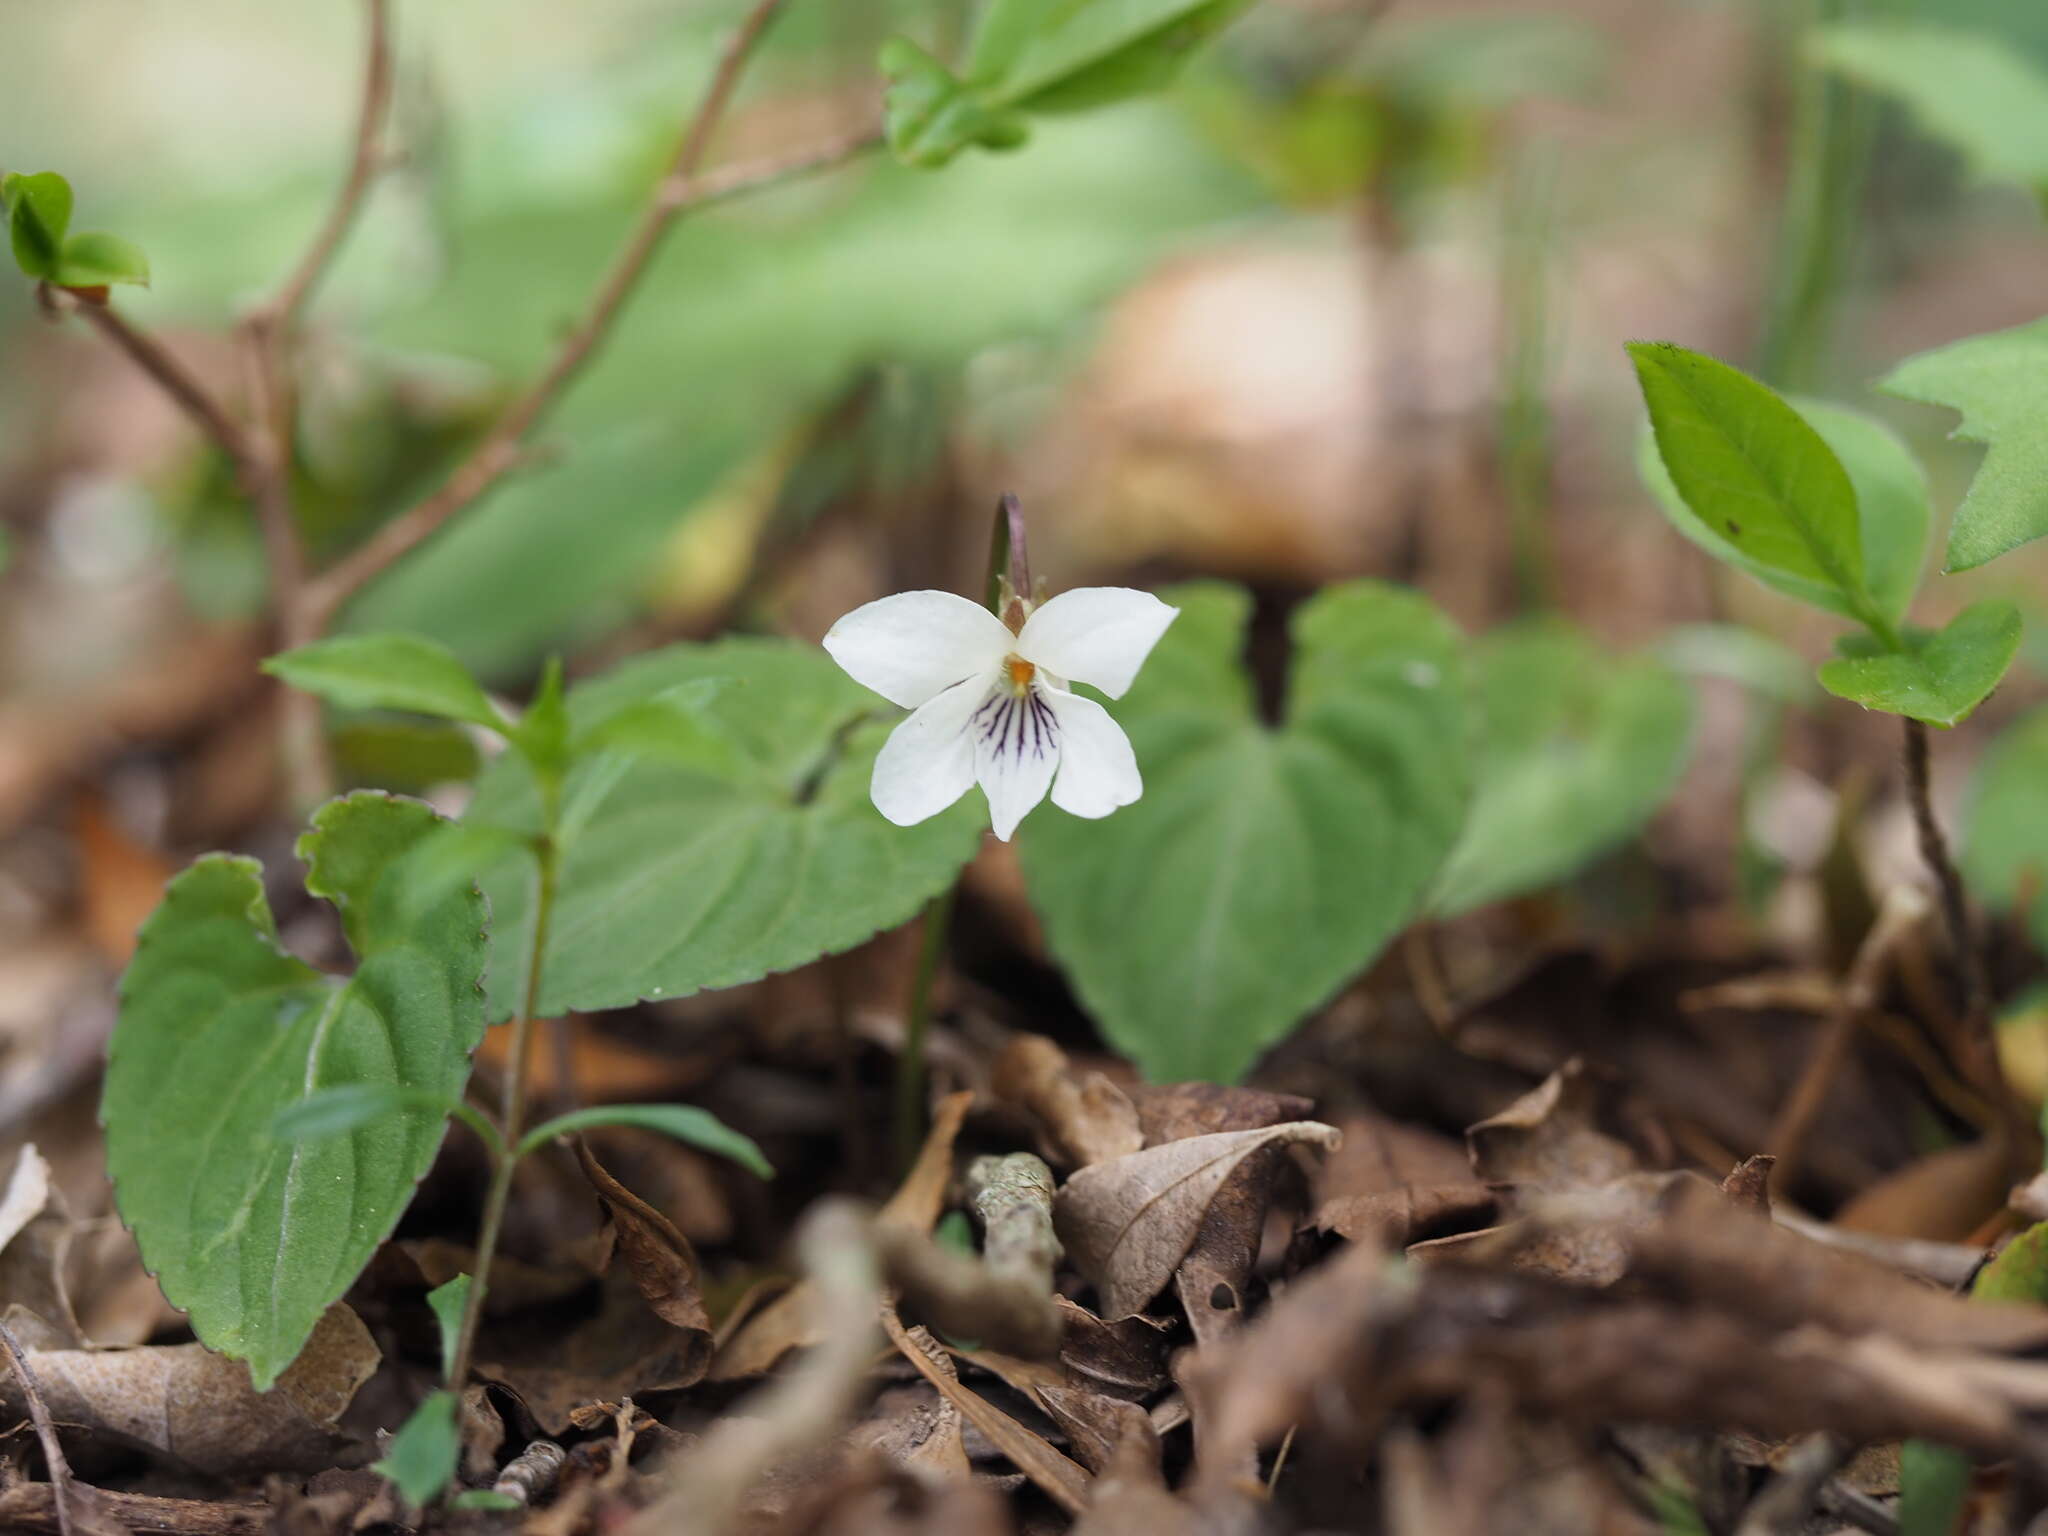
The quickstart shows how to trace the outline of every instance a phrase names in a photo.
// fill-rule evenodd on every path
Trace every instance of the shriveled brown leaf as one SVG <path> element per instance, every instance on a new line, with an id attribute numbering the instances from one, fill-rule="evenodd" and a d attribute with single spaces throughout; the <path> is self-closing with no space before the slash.
<path id="1" fill-rule="evenodd" d="M 1134 1436 L 1157 1481 L 1159 1445 L 1149 1417 L 1142 1407 L 1125 1399 L 1084 1389 L 1048 1387 L 1037 1394 L 1038 1400 L 1066 1437 L 1073 1456 L 1098 1477 L 1112 1467 L 1125 1441 Z"/>
<path id="2" fill-rule="evenodd" d="M 616 1228 L 618 1250 L 638 1290 L 655 1314 L 696 1341 L 691 1346 L 699 1376 L 710 1357 L 711 1327 L 700 1292 L 698 1262 L 691 1244 L 674 1223 L 615 1179 L 596 1158 L 582 1137 L 574 1144 L 578 1162 Z"/>
<path id="3" fill-rule="evenodd" d="M 1079 1382 L 1118 1396 L 1141 1399 L 1165 1387 L 1170 1381 L 1168 1366 L 1170 1322 L 1137 1315 L 1109 1322 L 1064 1297 L 1057 1299 L 1065 1322 L 1060 1354 L 1061 1363 Z"/>
<path id="4" fill-rule="evenodd" d="M 2011 1177 L 2011 1148 L 2002 1136 L 1989 1136 L 1961 1145 L 1945 1148 L 1908 1164 L 1861 1192 L 1834 1216 L 1836 1224 L 1848 1230 L 1902 1237 L 1949 1241 L 1963 1241 L 2004 1206 Z"/>
<path id="5" fill-rule="evenodd" d="M 711 1381 L 731 1381 L 764 1374 L 792 1349 L 807 1347 L 819 1341 L 807 1286 L 800 1282 L 759 1309 L 715 1351 L 707 1373 Z M 944 1210 L 953 1175 L 953 1148 L 974 1096 L 969 1091 L 949 1095 L 935 1107 L 932 1123 L 919 1156 L 906 1178 L 877 1217 L 876 1222 L 928 1235 Z"/>
<path id="6" fill-rule="evenodd" d="M 531 1315 L 512 1316 L 486 1329 L 477 1346 L 479 1376 L 506 1386 L 522 1400 L 544 1432 L 557 1437 L 566 1431 L 578 1406 L 688 1387 L 703 1378 L 709 1344 L 708 1330 L 677 1329 L 650 1310 L 635 1280 L 622 1269 L 604 1278 L 597 1313 L 565 1331 L 538 1325 Z"/>
<path id="7" fill-rule="evenodd" d="M 1468 1128 L 1466 1135 L 1474 1170 L 1486 1183 L 1553 1188 L 1601 1184 L 1636 1169 L 1639 1160 L 1630 1146 L 1601 1130 L 1597 1119 L 1602 1088 L 1576 1057 L 1501 1112 Z"/>
<path id="8" fill-rule="evenodd" d="M 234 1477 L 285 1470 L 312 1471 L 367 1454 L 368 1448 L 340 1426 L 342 1415 L 382 1358 L 363 1322 L 339 1303 L 325 1314 L 296 1360 L 268 1393 L 254 1392 L 246 1363 L 213 1353 L 198 1343 L 113 1350 L 30 1349 L 29 1363 L 59 1427 L 84 1430 L 83 1444 L 105 1439 L 133 1445 L 213 1476 Z M 26 1413 L 20 1387 L 10 1374 L 0 1381 L 0 1413 L 15 1417 Z"/>
<path id="9" fill-rule="evenodd" d="M 1335 1146 L 1341 1137 L 1333 1127 L 1310 1121 L 1296 1121 L 1254 1130 L 1220 1132 L 1172 1141 L 1078 1171 L 1061 1189 L 1055 1203 L 1055 1221 L 1061 1239 L 1082 1274 L 1099 1288 L 1102 1315 L 1111 1322 L 1138 1313 L 1168 1282 L 1193 1243 L 1219 1191 L 1248 1157 L 1264 1148 L 1290 1145 Z"/>
<path id="10" fill-rule="evenodd" d="M 896 1389 L 879 1400 L 870 1416 L 850 1436 L 855 1444 L 869 1446 L 894 1463 L 930 1481 L 972 1475 L 962 1436 L 960 1412 L 952 1402 L 930 1387 Z"/>
<path id="11" fill-rule="evenodd" d="M 1315 1106 L 1311 1100 L 1295 1095 L 1239 1086 L 1199 1082 L 1167 1084 L 1139 1084 L 1130 1091 L 1146 1146 L 1152 1148 L 1171 1141 L 1221 1132 L 1259 1129 L 1308 1118 Z"/>
<path id="12" fill-rule="evenodd" d="M 1462 1141 L 1379 1115 L 1352 1115 L 1339 1122 L 1344 1141 L 1323 1163 L 1309 1225 L 1351 1240 L 1398 1248 L 1456 1228 L 1485 1226 L 1499 1212 L 1496 1193 L 1472 1172 L 1470 1156 Z"/>
<path id="13" fill-rule="evenodd" d="M 1721 1193 L 1739 1207 L 1765 1217 L 1770 1215 L 1769 1181 L 1776 1159 L 1766 1154 L 1749 1156 L 1734 1167 L 1721 1183 Z"/>
<path id="14" fill-rule="evenodd" d="M 923 1329 L 906 1329 L 889 1305 L 882 1306 L 883 1326 L 901 1354 L 979 1431 L 1043 1491 L 1071 1515 L 1083 1509 L 1090 1479 L 1088 1473 L 1034 1432 L 961 1383 L 944 1349 Z"/>
<path id="15" fill-rule="evenodd" d="M 1101 1072 L 1076 1068 L 1057 1044 L 1042 1036 L 1022 1032 L 1010 1038 L 990 1069 L 993 1095 L 1020 1108 L 1039 1127 L 1049 1152 L 1062 1167 L 1080 1167 L 1137 1151 L 1144 1145 L 1137 1111 L 1130 1098 Z"/>

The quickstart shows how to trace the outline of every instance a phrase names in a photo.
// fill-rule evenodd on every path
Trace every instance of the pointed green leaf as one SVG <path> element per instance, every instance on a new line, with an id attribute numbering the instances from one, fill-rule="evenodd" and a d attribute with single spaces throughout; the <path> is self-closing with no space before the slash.
<path id="1" fill-rule="evenodd" d="M 426 1396 L 389 1443 L 384 1457 L 371 1468 L 390 1481 L 410 1506 L 420 1509 L 438 1496 L 455 1479 L 460 1447 L 455 1393 L 444 1389 Z"/>
<path id="2" fill-rule="evenodd" d="M 1838 646 L 1847 653 L 1823 664 L 1817 675 L 1827 692 L 1874 709 L 1906 716 L 1939 727 L 1951 727 L 1966 718 L 2000 681 L 2017 651 L 2024 627 L 2015 605 L 1995 598 L 1971 605 L 1939 632 L 1913 631 L 1903 637 L 1904 651 L 1886 651 L 1860 635 L 1847 636 Z"/>
<path id="3" fill-rule="evenodd" d="M 67 180 L 56 172 L 8 175 L 0 184 L 0 198 L 6 203 L 13 254 L 21 272 L 28 277 L 54 281 L 72 213 L 73 193 Z"/>
<path id="4" fill-rule="evenodd" d="M 1276 730 L 1261 723 L 1239 657 L 1249 602 L 1242 589 L 1203 583 L 1164 594 L 1182 609 L 1125 698 L 1107 706 L 1131 737 L 1145 785 L 1143 798 L 1102 820 L 1080 820 L 1048 804 L 1031 813 L 1017 836 L 1025 877 L 1053 953 L 1111 1041 L 1154 1079 L 1236 1080 L 1260 1054 L 1367 965 L 1414 914 L 1461 827 L 1465 811 L 1465 693 L 1458 634 L 1445 618 L 1419 595 L 1363 581 L 1326 589 L 1293 616 L 1295 650 L 1284 723 Z"/>
<path id="5" fill-rule="evenodd" d="M 1902 621 L 1919 586 L 1929 540 L 1932 510 L 1926 477 L 1916 458 L 1893 431 L 1873 418 L 1839 406 L 1796 397 L 1786 400 L 1835 454 L 1850 479 L 1857 505 L 1859 538 L 1865 556 L 1868 588 L 1878 610 L 1894 625 Z M 1831 583 L 1783 571 L 1751 558 L 1696 515 L 1679 492 L 1660 457 L 1653 431 L 1646 427 L 1636 442 L 1639 475 L 1675 528 L 1716 558 L 1797 599 L 1852 619 L 1859 618 L 1852 600 Z"/>
<path id="6" fill-rule="evenodd" d="M 1041 112 L 1092 108 L 1159 89 L 1169 83 L 1187 55 L 1247 9 L 1251 0 L 1054 0 L 1041 4 L 1021 43 L 1006 42 L 1009 56 L 999 75 L 984 82 L 993 101 Z"/>
<path id="7" fill-rule="evenodd" d="M 267 1389 L 394 1226 L 443 1138 L 447 1111 L 402 1104 L 342 1136 L 286 1141 L 273 1134 L 279 1112 L 330 1087 L 355 1086 L 434 1094 L 444 1106 L 458 1099 L 483 1030 L 484 904 L 474 892 L 453 887 L 423 902 L 406 879 L 405 857 L 443 823 L 424 805 L 363 792 L 324 806 L 300 844 L 311 891 L 339 907 L 358 965 L 351 977 L 325 975 L 282 950 L 254 862 L 209 855 L 175 879 L 142 933 L 125 977 L 101 1109 L 117 1203 L 163 1289 L 209 1347 L 248 1360 L 256 1387 Z"/>
<path id="8" fill-rule="evenodd" d="M 1694 713 L 1691 689 L 1653 659 L 1618 657 L 1561 623 L 1538 621 L 1490 634 L 1473 649 L 1472 672 L 1479 740 L 1472 809 L 1456 848 L 1439 879 L 1431 908 L 1446 917 L 1554 884 L 1637 833 L 1675 788 L 1688 758 Z"/>
<path id="9" fill-rule="evenodd" d="M 2024 916 L 2036 943 L 2048 949 L 2048 791 L 2048 707 L 2040 707 L 2021 717 L 2002 732 L 1977 765 L 1962 823 L 1960 861 L 1971 891 L 1996 911 L 2010 912 L 2023 900 L 2032 904 Z"/>
<path id="10" fill-rule="evenodd" d="M 472 1277 L 465 1273 L 456 1276 L 428 1293 L 427 1301 L 436 1318 L 440 1337 L 443 1379 L 452 1373 L 464 1316 L 472 1287 Z"/>
<path id="11" fill-rule="evenodd" d="M 2048 74 L 2016 48 L 1991 33 L 1911 21 L 1870 21 L 1828 25 L 1814 29 L 1808 47 L 1815 62 L 1902 101 L 1922 127 L 1958 150 L 1979 177 L 2011 181 L 2034 192 L 2048 189 Z"/>
<path id="12" fill-rule="evenodd" d="M 1973 337 L 1909 358 L 1878 385 L 1887 392 L 1917 402 L 1952 408 L 1962 416 L 1953 436 L 1990 446 L 1953 521 L 1945 558 L 1946 570 L 1961 571 L 1976 567 L 2048 532 L 2048 319 L 1997 332 Z"/>
<path id="13" fill-rule="evenodd" d="M 550 656 L 544 665 L 540 683 L 525 713 L 508 734 L 512 745 L 522 754 L 543 782 L 558 786 L 569 765 L 571 727 L 565 700 L 562 665 L 559 656 Z"/>
<path id="14" fill-rule="evenodd" d="M 901 716 L 851 680 L 817 648 L 782 640 L 735 639 L 659 651 L 569 690 L 573 740 L 627 709 L 704 678 L 731 681 L 703 709 L 737 756 L 729 769 L 601 753 L 574 761 L 564 785 L 560 887 L 544 972 L 541 1013 L 594 1009 L 746 982 L 849 947 L 910 918 L 951 882 L 979 845 L 986 812 L 972 799 L 914 828 L 891 827 L 874 808 L 867 793 L 875 751 Z M 514 854 L 481 869 L 499 955 L 524 954 L 531 925 L 533 861 Z M 540 810 L 532 778 L 519 764 L 500 761 L 485 773 L 468 816 L 522 832 L 537 828 Z M 489 985 L 494 1017 L 510 1013 L 517 966 L 493 964 Z"/>
<path id="15" fill-rule="evenodd" d="M 66 287 L 96 287 L 117 284 L 149 286 L 150 270 L 147 258 L 139 246 L 119 237 L 103 233 L 83 233 L 70 236 L 64 243 L 53 280 Z"/>
<path id="16" fill-rule="evenodd" d="M 398 710 L 469 722 L 504 733 L 509 725 L 462 663 L 444 646 L 414 635 L 390 633 L 330 638 L 267 658 L 262 669 L 286 682 L 345 707 Z"/>
<path id="17" fill-rule="evenodd" d="M 683 686 L 630 705 L 581 733 L 569 744 L 572 757 L 609 752 L 631 757 L 652 757 L 684 767 L 700 767 L 710 771 L 730 773 L 739 767 L 738 754 L 707 707 L 718 690 L 705 682 Z"/>
<path id="18" fill-rule="evenodd" d="M 1727 364 L 1668 343 L 1630 343 L 1629 348 L 1649 411 L 1659 456 L 1683 502 L 1700 522 L 1743 557 L 1743 563 L 1821 586 L 1836 596 L 1835 610 L 1866 618 L 1875 608 L 1867 589 L 1857 496 L 1847 471 L 1822 436 L 1776 393 Z"/>
<path id="19" fill-rule="evenodd" d="M 610 1125 L 630 1125 L 655 1130 L 675 1139 L 733 1160 L 765 1180 L 774 1177 L 774 1171 L 754 1141 L 729 1127 L 710 1112 L 694 1106 L 666 1104 L 617 1104 L 590 1107 L 561 1116 L 534 1129 L 522 1141 L 518 1152 L 523 1156 L 557 1137 L 588 1128 Z"/>

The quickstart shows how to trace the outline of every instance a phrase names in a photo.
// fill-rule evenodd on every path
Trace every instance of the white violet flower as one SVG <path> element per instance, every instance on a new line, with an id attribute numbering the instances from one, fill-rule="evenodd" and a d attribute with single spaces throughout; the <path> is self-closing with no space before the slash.
<path id="1" fill-rule="evenodd" d="M 988 609 L 957 594 L 930 590 L 901 593 L 872 602 L 842 617 L 824 637 L 823 646 L 854 680 L 913 712 L 889 737 L 875 761 L 870 794 L 881 814 L 898 825 L 911 825 L 944 811 L 978 781 L 987 796 L 995 835 L 1007 841 L 1022 818 L 1050 792 L 1054 804 L 1079 817 L 1099 818 L 1141 797 L 1142 781 L 1130 741 L 1102 705 L 1068 690 L 1070 679 L 1120 698 L 1178 611 L 1145 591 L 1098 586 L 1068 590 L 1029 612 L 1016 632 Z"/>

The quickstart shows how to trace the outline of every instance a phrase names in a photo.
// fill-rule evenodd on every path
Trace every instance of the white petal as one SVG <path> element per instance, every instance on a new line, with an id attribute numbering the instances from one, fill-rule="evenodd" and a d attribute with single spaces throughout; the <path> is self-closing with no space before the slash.
<path id="1" fill-rule="evenodd" d="M 939 813 L 959 799 L 974 784 L 976 763 L 975 740 L 968 727 L 971 717 L 998 683 L 992 674 L 983 673 L 944 690 L 916 710 L 893 731 L 877 755 L 871 781 L 871 796 L 878 810 L 896 825 L 909 826 Z"/>
<path id="2" fill-rule="evenodd" d="M 1074 588 L 1055 596 L 1031 614 L 1018 637 L 1016 649 L 1026 659 L 1057 674 L 1093 685 L 1114 699 L 1129 687 L 1146 657 L 1179 611 L 1149 593 L 1123 587 Z"/>
<path id="3" fill-rule="evenodd" d="M 823 639 L 823 646 L 846 672 L 863 685 L 906 708 L 917 708 L 959 680 L 992 671 L 1017 643 L 1006 626 L 987 609 L 957 594 L 928 590 L 896 594 L 864 605 L 839 619 Z"/>
<path id="4" fill-rule="evenodd" d="M 984 788 L 990 807 L 992 828 L 998 837 L 1008 841 L 1020 821 L 1046 794 L 1060 760 L 1059 724 L 1040 689 L 1029 689 L 1021 698 L 1001 684 L 980 707 L 969 726 L 975 740 L 975 776 Z"/>
<path id="5" fill-rule="evenodd" d="M 1081 818 L 1101 818 L 1141 797 L 1143 785 L 1133 749 L 1124 731 L 1098 702 L 1076 695 L 1047 689 L 1046 698 L 1060 725 L 1060 768 L 1050 794 L 1055 805 Z"/>

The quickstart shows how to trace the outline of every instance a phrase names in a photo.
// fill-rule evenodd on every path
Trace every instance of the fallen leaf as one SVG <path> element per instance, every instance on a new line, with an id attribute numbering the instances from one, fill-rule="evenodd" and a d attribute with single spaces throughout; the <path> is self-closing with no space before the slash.
<path id="1" fill-rule="evenodd" d="M 1145 1144 L 1138 1113 L 1130 1098 L 1101 1072 L 1077 1070 L 1057 1044 L 1042 1036 L 1022 1032 L 1010 1039 L 991 1066 L 991 1089 L 996 1099 L 1011 1103 L 1028 1115 L 1040 1129 L 1049 1158 L 1061 1167 L 1080 1167 L 1137 1151 Z"/>
<path id="2" fill-rule="evenodd" d="M 163 897 L 165 886 L 177 870 L 162 854 L 136 841 L 117 823 L 103 794 L 86 790 L 75 802 L 71 827 L 81 862 L 84 930 L 96 949 L 114 967 L 124 966 L 133 955 L 138 929 Z"/>
<path id="3" fill-rule="evenodd" d="M 576 1158 L 615 1226 L 619 1252 L 643 1298 L 658 1317 L 700 1341 L 693 1345 L 699 1376 L 710 1357 L 711 1326 L 700 1294 L 698 1264 L 693 1248 L 673 1222 L 617 1181 L 597 1160 L 583 1137 L 575 1140 Z"/>
<path id="4" fill-rule="evenodd" d="M 1640 1162 L 1629 1146 L 1597 1128 L 1600 1087 L 1581 1061 L 1574 1057 L 1539 1085 L 1499 1113 L 1468 1128 L 1466 1136 L 1474 1170 L 1485 1183 L 1561 1188 L 1605 1183 L 1636 1168 Z"/>
<path id="5" fill-rule="evenodd" d="M 972 1472 L 962 1437 L 960 1412 L 950 1400 L 929 1387 L 919 1390 L 897 1389 L 879 1399 L 871 1416 L 850 1437 L 856 1444 L 869 1446 L 893 1462 L 924 1478 L 936 1480 L 952 1477 L 966 1479 Z"/>
<path id="6" fill-rule="evenodd" d="M 1963 1241 L 2004 1206 L 2012 1175 L 2011 1148 L 2003 1136 L 1993 1135 L 1935 1152 L 1902 1167 L 1861 1192 L 1834 1215 L 1835 1224 L 1851 1231 L 1945 1241 Z"/>
<path id="7" fill-rule="evenodd" d="M 1265 1147 L 1301 1144 L 1332 1148 L 1341 1140 L 1335 1128 L 1308 1120 L 1256 1129 L 1191 1136 L 1080 1170 L 1060 1189 L 1054 1204 L 1058 1235 L 1082 1274 L 1099 1289 L 1103 1318 L 1113 1321 L 1136 1314 L 1166 1285 L 1193 1243 L 1219 1191 L 1249 1156 Z"/>
<path id="8" fill-rule="evenodd" d="M 623 1268 L 604 1277 L 596 1314 L 566 1330 L 538 1326 L 532 1314 L 514 1315 L 492 1324 L 477 1345 L 477 1375 L 509 1388 L 523 1402 L 544 1433 L 558 1437 L 570 1427 L 576 1409 L 594 1401 L 621 1399 L 689 1387 L 703 1378 L 709 1346 L 709 1330 L 676 1328 L 652 1312 L 633 1276 Z"/>
<path id="9" fill-rule="evenodd" d="M 54 1417 L 61 1426 L 82 1428 L 86 1439 L 112 1438 L 164 1456 L 212 1476 L 237 1477 L 281 1471 L 316 1471 L 370 1451 L 339 1424 L 343 1413 L 382 1358 L 366 1327 L 350 1309 L 337 1303 L 324 1314 L 300 1354 L 268 1393 L 254 1392 L 247 1364 L 216 1354 L 197 1343 L 112 1350 L 30 1350 L 29 1363 Z M 18 1384 L 10 1373 L 0 1380 L 0 1413 L 25 1414 Z"/>
<path id="10" fill-rule="evenodd" d="M 1168 1490 L 1160 1465 L 1159 1437 L 1147 1415 L 1134 1405 L 1101 1398 L 1100 1403 L 1115 1405 L 1094 1410 L 1101 1415 L 1088 1438 L 1106 1446 L 1089 1492 L 1089 1503 L 1068 1536 L 1119 1536 L 1131 1532 L 1170 1532 L 1212 1528 L 1197 1525 L 1192 1508 Z"/>
<path id="11" fill-rule="evenodd" d="M 1217 1132 L 1261 1129 L 1287 1122 L 1305 1120 L 1314 1109 L 1313 1101 L 1298 1096 L 1238 1086 L 1201 1082 L 1187 1082 L 1171 1084 L 1139 1084 L 1131 1093 L 1146 1147 Z"/>

